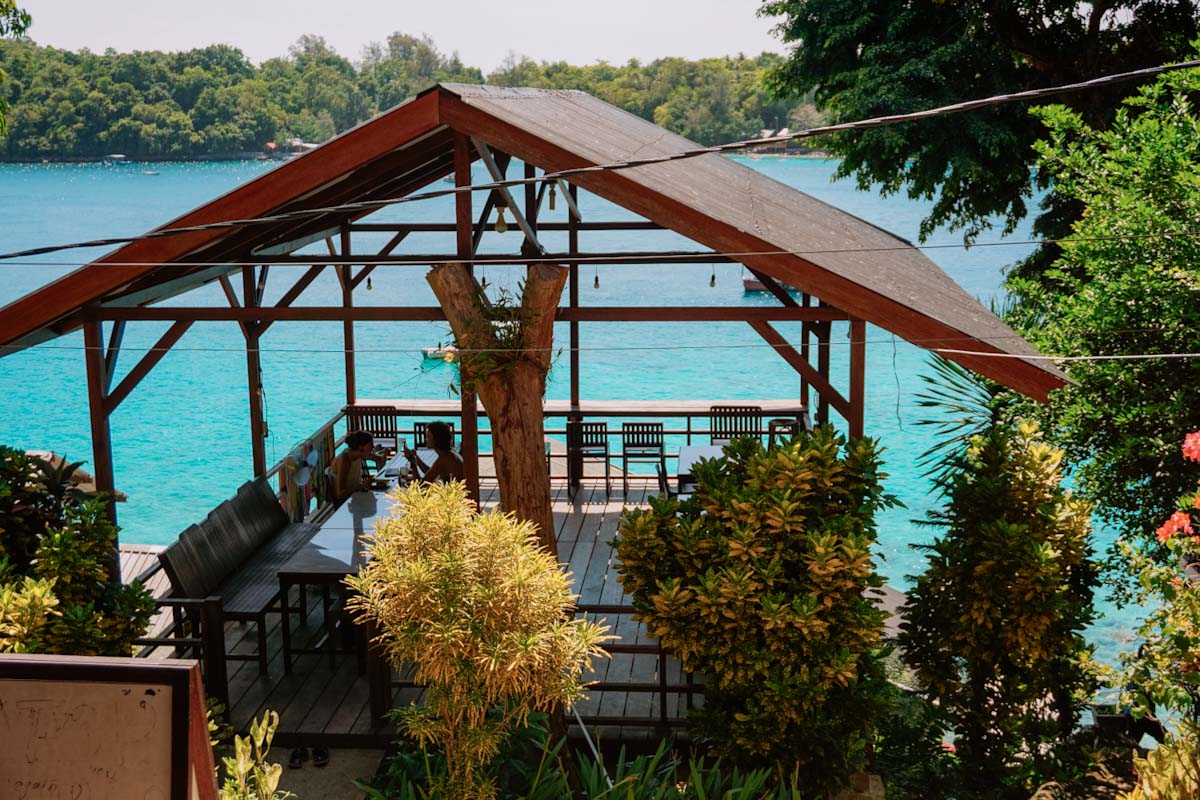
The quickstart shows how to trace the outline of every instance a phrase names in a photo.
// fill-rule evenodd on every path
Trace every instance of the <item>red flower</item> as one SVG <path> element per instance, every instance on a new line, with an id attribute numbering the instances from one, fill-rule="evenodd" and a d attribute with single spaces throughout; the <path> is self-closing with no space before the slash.
<path id="1" fill-rule="evenodd" d="M 1194 461 L 1200 461 L 1200 431 L 1186 434 L 1182 449 L 1183 454 L 1186 459 Z"/>
<path id="2" fill-rule="evenodd" d="M 1184 511 L 1176 511 L 1172 515 L 1157 531 L 1157 538 L 1160 543 L 1165 542 L 1178 532 L 1182 532 L 1191 535 L 1194 533 L 1190 520 L 1190 516 Z"/>

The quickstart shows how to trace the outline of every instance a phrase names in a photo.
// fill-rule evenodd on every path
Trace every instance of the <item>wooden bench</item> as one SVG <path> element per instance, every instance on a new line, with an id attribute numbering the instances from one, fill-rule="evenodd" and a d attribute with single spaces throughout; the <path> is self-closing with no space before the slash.
<path id="1" fill-rule="evenodd" d="M 203 522 L 188 527 L 175 542 L 158 556 L 172 586 L 171 598 L 198 600 L 219 597 L 222 620 L 253 622 L 257 625 L 257 654 L 223 654 L 229 660 L 257 660 L 260 674 L 267 674 L 266 614 L 277 603 L 279 592 L 278 569 L 315 535 L 320 526 L 308 523 L 291 523 L 265 478 L 261 478 L 240 486 L 236 496 L 217 506 Z"/>

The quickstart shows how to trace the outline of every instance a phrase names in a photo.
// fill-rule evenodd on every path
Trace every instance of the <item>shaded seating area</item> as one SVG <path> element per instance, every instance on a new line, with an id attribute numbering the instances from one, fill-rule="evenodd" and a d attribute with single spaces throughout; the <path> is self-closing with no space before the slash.
<path id="1" fill-rule="evenodd" d="M 384 406 L 351 405 L 344 409 L 347 432 L 365 431 L 374 437 L 376 445 L 392 451 L 396 450 L 400 432 L 397 413 L 394 407 Z"/>
<path id="2" fill-rule="evenodd" d="M 236 495 L 213 509 L 203 522 L 189 526 L 174 543 L 159 554 L 158 558 L 171 584 L 170 601 L 201 601 L 214 599 L 219 601 L 213 609 L 219 617 L 203 622 L 210 627 L 219 626 L 226 620 L 253 623 L 256 627 L 257 646 L 255 652 L 227 653 L 223 643 L 213 639 L 203 642 L 184 636 L 184 644 L 196 650 L 218 646 L 226 659 L 257 661 L 259 674 L 266 674 L 268 661 L 266 614 L 277 605 L 279 588 L 276 571 L 316 534 L 318 526 L 311 523 L 291 523 L 265 479 L 257 479 L 241 486 Z M 185 612 L 180 611 L 171 634 L 177 638 L 186 633 Z M 207 677 L 210 693 L 220 697 L 221 689 L 211 675 Z M 208 653 L 205 664 L 216 664 L 216 653 Z"/>

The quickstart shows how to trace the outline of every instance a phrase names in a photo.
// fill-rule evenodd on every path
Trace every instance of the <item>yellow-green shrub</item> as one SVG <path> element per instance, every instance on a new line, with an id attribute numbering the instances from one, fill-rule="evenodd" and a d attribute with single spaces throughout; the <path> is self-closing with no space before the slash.
<path id="1" fill-rule="evenodd" d="M 438 743 L 445 752 L 448 775 L 433 787 L 436 797 L 491 798 L 496 790 L 484 769 L 509 731 L 525 722 L 531 712 L 569 705 L 583 694 L 582 676 L 602 650 L 606 627 L 572 617 L 574 601 L 567 576 L 553 557 L 538 546 L 534 527 L 498 512 L 477 514 L 461 483 L 415 485 L 394 493 L 398 511 L 379 523 L 370 549 L 371 561 L 349 584 L 360 594 L 350 602 L 361 617 L 375 621 L 381 631 L 378 641 L 395 667 L 415 666 L 415 680 L 426 687 L 424 708 L 413 708 L 401 718 L 403 730 L 423 744 Z"/>
<path id="2" fill-rule="evenodd" d="M 1141 758 L 1135 750 L 1133 760 L 1137 781 L 1135 788 L 1122 795 L 1118 800 L 1193 800 L 1200 795 L 1200 737 L 1195 726 L 1186 722 L 1179 732 Z"/>
<path id="3" fill-rule="evenodd" d="M 621 578 L 649 632 L 681 659 L 686 670 L 705 672 L 705 713 L 709 735 L 721 750 L 747 763 L 780 766 L 787 775 L 798 767 L 800 780 L 814 792 L 839 784 L 865 763 L 873 716 L 880 706 L 884 680 L 878 654 L 884 616 L 863 593 L 882 582 L 875 572 L 870 548 L 875 539 L 874 513 L 895 501 L 882 492 L 876 444 L 868 438 L 849 442 L 828 426 L 769 452 L 756 440 L 736 440 L 721 459 L 702 463 L 694 470 L 700 486 L 694 499 L 683 504 L 656 498 L 649 509 L 629 512 L 623 520 L 617 542 Z"/>

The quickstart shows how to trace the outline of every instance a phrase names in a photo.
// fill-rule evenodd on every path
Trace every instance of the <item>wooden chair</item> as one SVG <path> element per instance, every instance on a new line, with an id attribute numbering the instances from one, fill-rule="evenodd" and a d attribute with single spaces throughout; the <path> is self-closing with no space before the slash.
<path id="1" fill-rule="evenodd" d="M 375 438 L 377 446 L 382 446 L 392 450 L 396 450 L 399 434 L 397 409 L 390 406 L 363 406 L 356 405 L 344 407 L 347 424 L 347 433 L 362 431 L 368 432 Z"/>
<path id="2" fill-rule="evenodd" d="M 628 496 L 629 488 L 629 463 L 634 462 L 650 462 L 661 463 L 665 469 L 663 422 L 631 422 L 623 424 L 621 429 L 622 451 L 623 493 Z"/>
<path id="3" fill-rule="evenodd" d="M 610 496 L 611 488 L 607 424 L 603 422 L 591 422 L 567 421 L 567 437 L 568 459 L 570 463 L 573 456 L 580 461 L 602 459 L 604 464 L 606 499 Z"/>
<path id="4" fill-rule="evenodd" d="M 710 411 L 710 419 L 711 443 L 716 444 L 726 444 L 735 438 L 748 436 L 761 437 L 763 426 L 763 412 L 760 406 L 711 406 Z"/>
<path id="5" fill-rule="evenodd" d="M 656 471 L 659 491 L 660 495 L 668 499 L 674 499 L 677 493 L 671 486 L 665 462 L 658 462 L 656 465 Z"/>

